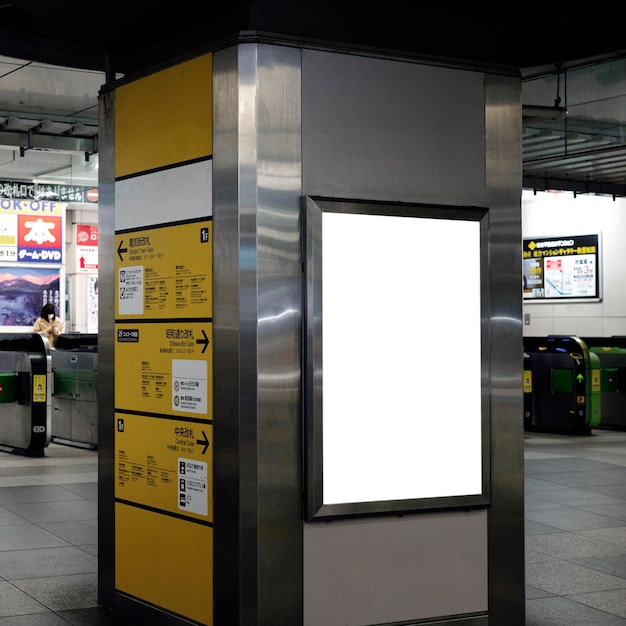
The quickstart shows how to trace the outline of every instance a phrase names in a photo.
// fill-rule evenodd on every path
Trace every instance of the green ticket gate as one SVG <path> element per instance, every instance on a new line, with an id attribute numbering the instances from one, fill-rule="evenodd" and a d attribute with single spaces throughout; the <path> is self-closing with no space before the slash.
<path id="1" fill-rule="evenodd" d="M 600 367 L 597 355 L 590 353 L 586 345 L 580 338 L 573 336 L 550 336 L 546 337 L 524 337 L 524 429 L 529 430 L 564 432 L 575 434 L 587 434 L 601 422 Z"/>
<path id="2" fill-rule="evenodd" d="M 35 333 L 8 333 L 0 335 L 0 450 L 31 456 L 42 456 L 50 441 L 50 429 L 51 413 L 50 408 L 51 378 L 51 352 L 48 340 Z"/>
<path id="3" fill-rule="evenodd" d="M 587 337 L 583 339 L 588 347 L 589 351 L 597 356 L 600 362 L 600 390 L 602 406 L 602 416 L 599 427 L 608 427 L 618 429 L 626 429 L 626 337 L 622 336 L 614 337 Z"/>

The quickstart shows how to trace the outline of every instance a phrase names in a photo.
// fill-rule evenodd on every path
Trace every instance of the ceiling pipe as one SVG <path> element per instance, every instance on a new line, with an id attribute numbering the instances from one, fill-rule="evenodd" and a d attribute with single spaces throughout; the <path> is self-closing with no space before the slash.
<path id="1" fill-rule="evenodd" d="M 565 107 L 555 106 L 522 105 L 522 120 L 524 125 L 535 122 L 544 121 L 557 121 L 565 119 L 569 113 Z"/>

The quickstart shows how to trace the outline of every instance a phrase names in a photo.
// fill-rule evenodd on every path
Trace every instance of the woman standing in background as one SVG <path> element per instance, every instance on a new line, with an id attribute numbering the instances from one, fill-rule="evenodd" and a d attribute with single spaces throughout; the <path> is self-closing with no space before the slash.
<path id="1" fill-rule="evenodd" d="M 52 303 L 47 303 L 41 308 L 40 316 L 35 322 L 33 326 L 33 332 L 41 334 L 48 339 L 51 348 L 54 348 L 57 337 L 63 332 L 64 324 L 56 315 L 55 308 Z"/>

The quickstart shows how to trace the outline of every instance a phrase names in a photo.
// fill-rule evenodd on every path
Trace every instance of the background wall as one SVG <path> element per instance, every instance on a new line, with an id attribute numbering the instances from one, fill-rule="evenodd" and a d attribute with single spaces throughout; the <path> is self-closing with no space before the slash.
<path id="1" fill-rule="evenodd" d="M 602 298 L 600 302 L 586 303 L 567 303 L 523 302 L 523 336 L 542 336 L 550 334 L 561 334 L 585 336 L 601 336 L 626 335 L 626 291 L 624 283 L 626 276 L 626 247 L 623 242 L 626 231 L 626 199 L 594 195 L 575 195 L 570 192 L 534 192 L 524 190 L 522 197 L 522 238 L 562 236 L 600 233 L 601 257 L 601 284 Z"/>
<path id="2" fill-rule="evenodd" d="M 91 225 L 97 228 L 98 222 L 98 213 L 97 206 L 83 205 L 69 205 L 66 215 L 65 242 L 65 297 L 63 310 L 58 312 L 65 324 L 64 332 L 98 333 L 98 267 L 92 267 L 97 261 L 97 240 L 86 243 L 96 247 L 95 257 L 88 256 L 85 260 L 85 248 L 77 244 L 77 229 L 79 225 Z M 78 260 L 82 258 L 87 262 L 88 266 L 81 268 Z"/>
<path id="3" fill-rule="evenodd" d="M 303 525 L 304 622 L 307 626 L 346 625 L 434 620 L 447 624 L 458 614 L 469 616 L 463 623 L 523 623 L 523 532 L 521 468 L 521 409 L 510 400 L 518 396 L 512 386 L 504 398 L 498 394 L 519 378 L 513 362 L 506 358 L 519 335 L 520 293 L 513 288 L 513 276 L 521 277 L 519 190 L 521 168 L 512 147 L 521 128 L 516 118 L 518 85 L 516 81 L 469 71 L 310 50 L 302 53 L 302 163 L 303 195 L 464 207 L 489 206 L 493 269 L 489 272 L 492 358 L 491 439 L 498 438 L 498 450 L 492 450 L 492 504 L 489 509 L 440 511 L 391 517 L 337 519 L 330 523 L 310 523 Z M 371 319 L 373 340 L 388 338 L 389 320 L 372 294 L 372 309 L 363 313 Z M 436 274 L 436 255 L 430 255 L 417 282 L 426 285 Z M 441 240 L 439 254 L 454 254 L 458 251 Z M 431 319 L 435 316 L 437 303 L 423 299 Z M 381 250 L 376 241 L 371 241 L 372 255 Z M 463 101 L 463 116 L 457 115 L 460 94 Z M 373 452 L 372 463 L 381 462 L 378 453 Z M 498 562 L 498 556 L 506 554 L 506 562 Z M 506 450 L 506 458 L 499 455 L 499 448 Z"/>

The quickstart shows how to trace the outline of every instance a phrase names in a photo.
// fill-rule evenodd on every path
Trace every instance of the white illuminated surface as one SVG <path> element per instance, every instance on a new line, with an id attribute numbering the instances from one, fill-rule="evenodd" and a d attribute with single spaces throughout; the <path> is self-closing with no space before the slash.
<path id="1" fill-rule="evenodd" d="M 322 217 L 323 480 L 323 504 L 334 504 L 482 494 L 481 430 L 480 227 L 477 221 L 452 220 L 323 212 Z"/>

